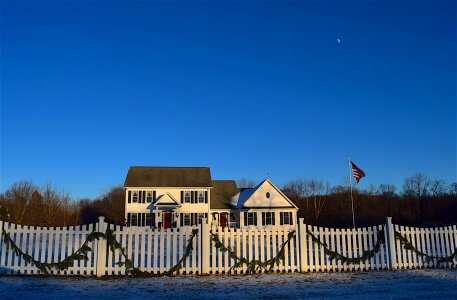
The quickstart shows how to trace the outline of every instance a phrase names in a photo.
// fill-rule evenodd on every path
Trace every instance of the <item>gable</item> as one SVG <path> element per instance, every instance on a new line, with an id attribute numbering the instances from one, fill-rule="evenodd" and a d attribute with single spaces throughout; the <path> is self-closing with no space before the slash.
<path id="1" fill-rule="evenodd" d="M 297 208 L 272 182 L 268 179 L 266 179 L 257 186 L 247 199 L 243 200 L 240 196 L 238 206 L 240 208 L 289 208 Z"/>
<path id="2" fill-rule="evenodd" d="M 179 207 L 182 205 L 168 193 L 164 194 L 159 196 L 154 204 L 154 206 L 175 206 Z"/>

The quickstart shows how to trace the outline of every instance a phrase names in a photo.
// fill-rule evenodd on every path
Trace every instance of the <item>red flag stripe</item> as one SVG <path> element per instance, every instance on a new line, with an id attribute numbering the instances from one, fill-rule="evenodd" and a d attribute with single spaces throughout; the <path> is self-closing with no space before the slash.
<path id="1" fill-rule="evenodd" d="M 355 178 L 357 183 L 361 180 L 360 179 L 366 176 L 365 172 L 356 165 L 351 161 L 352 168 L 352 172 L 354 177 Z"/>

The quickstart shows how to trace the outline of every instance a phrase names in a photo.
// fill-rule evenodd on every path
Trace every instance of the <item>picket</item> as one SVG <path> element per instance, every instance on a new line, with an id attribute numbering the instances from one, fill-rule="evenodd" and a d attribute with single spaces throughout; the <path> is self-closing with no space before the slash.
<path id="1" fill-rule="evenodd" d="M 216 248 L 210 234 L 216 233 L 221 243 L 240 258 L 264 262 L 277 256 L 282 246 L 287 240 L 289 232 L 295 230 L 296 234 L 284 247 L 284 259 L 272 268 L 276 272 L 325 272 L 387 269 L 389 265 L 393 269 L 407 269 L 441 267 L 446 268 L 455 267 L 456 261 L 438 264 L 437 259 L 431 260 L 405 247 L 399 238 L 389 235 L 399 234 L 416 249 L 430 257 L 448 257 L 454 253 L 457 245 L 457 225 L 437 228 L 421 228 L 386 224 L 391 232 L 385 234 L 384 241 L 373 257 L 356 263 L 343 262 L 335 257 L 331 257 L 324 251 L 324 247 L 345 257 L 354 258 L 362 256 L 366 251 L 374 249 L 378 242 L 378 233 L 386 227 L 382 225 L 363 228 L 347 229 L 325 228 L 307 225 L 300 219 L 295 226 L 274 227 L 224 228 L 212 226 L 206 224 L 185 228 L 162 229 L 123 227 L 106 224 L 102 218 L 99 223 L 80 226 L 60 227 L 38 227 L 26 226 L 0 221 L 0 225 L 23 253 L 29 254 L 36 260 L 46 263 L 58 263 L 81 247 L 89 234 L 95 230 L 104 233 L 108 226 L 134 266 L 142 270 L 156 274 L 165 272 L 175 265 L 185 253 L 188 244 L 192 235 L 192 230 L 198 230 L 198 234 L 192 239 L 192 250 L 189 257 L 183 261 L 180 274 L 221 274 L 246 273 L 250 268 L 245 263 L 238 269 L 234 269 L 237 260 L 229 253 Z M 89 260 L 77 260 L 66 270 L 51 269 L 52 274 L 65 275 L 115 275 L 126 274 L 125 266 L 118 265 L 125 260 L 120 249 L 111 252 L 104 238 L 87 244 L 92 250 L 88 252 Z M 0 231 L 0 273 L 29 274 L 38 274 L 42 273 L 32 263 L 28 263 L 4 243 L 4 234 Z M 322 243 L 314 241 L 308 231 Z"/>

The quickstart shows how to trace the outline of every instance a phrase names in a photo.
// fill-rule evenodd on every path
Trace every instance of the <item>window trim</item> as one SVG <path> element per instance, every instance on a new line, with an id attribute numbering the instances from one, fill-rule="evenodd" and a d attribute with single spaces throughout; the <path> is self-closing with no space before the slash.
<path id="1" fill-rule="evenodd" d="M 132 203 L 138 203 L 139 201 L 139 192 L 137 191 L 133 191 L 132 198 Z"/>
<path id="2" fill-rule="evenodd" d="M 247 212 L 247 226 L 254 226 L 254 212 Z M 252 222 L 249 221 L 251 220 Z"/>
<path id="3" fill-rule="evenodd" d="M 283 224 L 286 225 L 290 225 L 290 223 L 289 212 L 284 212 L 283 215 Z M 287 219 L 287 223 L 286 221 Z"/>
<path id="4" fill-rule="evenodd" d="M 205 191 L 198 191 L 197 197 L 198 201 L 198 203 L 205 203 Z"/>
<path id="5" fill-rule="evenodd" d="M 139 226 L 138 223 L 138 213 L 131 213 L 131 226 Z M 135 223 L 134 221 L 135 218 Z"/>
<path id="6" fill-rule="evenodd" d="M 189 213 L 183 213 L 183 224 L 181 225 L 186 226 L 191 226 L 191 214 Z M 186 224 L 187 222 L 186 223 L 186 218 L 188 218 L 188 224 Z"/>
<path id="7" fill-rule="evenodd" d="M 192 200 L 191 191 L 184 191 L 184 203 L 191 203 Z"/>
<path id="8" fill-rule="evenodd" d="M 265 225 L 274 225 L 272 224 L 273 218 L 272 214 L 275 212 L 266 212 L 265 215 Z"/>

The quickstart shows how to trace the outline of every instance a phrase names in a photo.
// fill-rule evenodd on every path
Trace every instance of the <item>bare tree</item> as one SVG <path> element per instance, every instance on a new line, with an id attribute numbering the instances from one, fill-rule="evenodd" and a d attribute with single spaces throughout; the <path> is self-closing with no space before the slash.
<path id="1" fill-rule="evenodd" d="M 256 183 L 252 180 L 244 178 L 241 178 L 236 181 L 238 189 L 239 188 L 252 188 L 256 186 Z"/>
<path id="2" fill-rule="evenodd" d="M 54 186 L 49 182 L 47 182 L 42 189 L 41 193 L 43 201 L 44 213 L 44 221 L 47 226 L 51 226 L 57 222 L 56 218 L 58 217 L 58 210 L 60 202 L 59 196 Z"/>
<path id="3" fill-rule="evenodd" d="M 391 209 L 391 202 L 394 196 L 395 196 L 396 188 L 394 185 L 390 184 L 381 184 L 379 187 L 379 191 L 384 201 L 386 202 L 388 210 L 388 216 L 392 216 Z"/>
<path id="4" fill-rule="evenodd" d="M 420 198 L 425 196 L 428 195 L 430 187 L 431 182 L 428 176 L 421 173 L 417 173 L 411 177 L 406 178 L 403 187 L 403 193 L 407 195 Z"/>
<path id="5" fill-rule="evenodd" d="M 317 222 L 321 214 L 326 201 L 326 195 L 329 193 L 330 187 L 329 183 L 324 183 L 323 180 L 311 179 L 305 181 L 305 190 L 310 197 L 312 198 L 314 206 L 313 207 L 315 221 Z"/>
<path id="6" fill-rule="evenodd" d="M 31 181 L 27 181 L 23 180 L 13 184 L 4 194 L 4 204 L 10 216 L 9 217 L 10 221 L 17 223 L 22 223 L 27 215 L 27 212 L 31 210 L 30 205 L 32 201 L 32 196 L 37 187 L 33 185 Z"/>
<path id="7" fill-rule="evenodd" d="M 301 179 L 296 179 L 290 181 L 283 186 L 282 191 L 291 199 L 296 200 L 296 203 L 299 203 L 301 199 L 305 196 L 305 181 Z"/>
<path id="8" fill-rule="evenodd" d="M 453 195 L 457 196 L 457 182 L 455 182 L 451 184 L 450 183 L 449 190 L 450 195 Z"/>
<path id="9" fill-rule="evenodd" d="M 445 194 L 446 194 L 447 187 L 445 181 L 443 180 L 436 179 L 430 181 L 430 185 L 429 190 L 430 190 L 430 194 L 435 197 L 441 196 Z"/>

